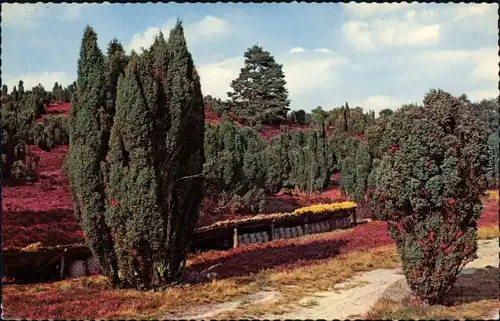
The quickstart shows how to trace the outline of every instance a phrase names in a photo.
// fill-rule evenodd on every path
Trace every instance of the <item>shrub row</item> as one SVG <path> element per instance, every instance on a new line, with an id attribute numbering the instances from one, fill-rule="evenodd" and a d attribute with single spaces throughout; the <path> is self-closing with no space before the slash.
<path id="1" fill-rule="evenodd" d="M 35 123 L 30 132 L 31 136 L 30 142 L 45 150 L 50 150 L 56 146 L 69 145 L 69 122 L 67 117 L 63 115 L 59 115 L 57 116 L 48 116 L 43 119 L 43 123 Z"/>

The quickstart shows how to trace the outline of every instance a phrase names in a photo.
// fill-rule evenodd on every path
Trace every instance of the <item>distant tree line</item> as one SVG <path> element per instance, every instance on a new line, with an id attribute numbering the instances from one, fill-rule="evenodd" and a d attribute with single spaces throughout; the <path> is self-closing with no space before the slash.
<path id="1" fill-rule="evenodd" d="M 35 123 L 35 120 L 42 114 L 46 113 L 46 107 L 52 99 L 51 93 L 46 91 L 43 86 L 39 85 L 32 88 L 32 90 L 25 91 L 23 81 L 19 81 L 18 86 L 14 86 L 12 91 L 8 94 L 8 89 L 6 85 L 2 85 L 2 117 L 1 121 L 2 137 L 2 164 L 1 169 L 4 182 L 12 180 L 32 180 L 36 178 L 37 157 L 27 150 L 26 145 L 36 144 L 49 151 L 52 146 L 68 144 L 68 136 L 67 119 L 63 116 L 48 116 L 40 123 Z"/>
<path id="2" fill-rule="evenodd" d="M 69 136 L 68 119 L 63 115 L 47 115 L 42 120 L 36 121 L 39 117 L 47 112 L 46 107 L 54 98 L 53 92 L 47 91 L 40 84 L 30 90 L 25 91 L 22 79 L 9 94 L 7 85 L 2 85 L 2 117 L 1 121 L 2 135 L 2 176 L 6 183 L 10 179 L 18 180 L 23 179 L 36 179 L 36 157 L 26 149 L 26 145 L 36 145 L 47 151 L 56 146 L 69 144 Z"/>
<path id="3" fill-rule="evenodd" d="M 283 188 L 293 189 L 311 193 L 325 188 L 330 181 L 330 176 L 335 167 L 335 155 L 330 153 L 329 144 L 324 127 L 320 129 L 311 128 L 307 131 L 293 131 L 282 128 L 282 134 L 273 137 L 268 144 L 253 127 L 239 126 L 226 119 L 217 125 L 206 125 L 205 136 L 205 143 L 206 161 L 204 169 L 204 174 L 206 179 L 207 191 L 218 195 L 221 206 L 226 205 L 236 210 L 259 211 L 263 209 L 263 203 L 265 194 L 277 192 Z"/>
<path id="4" fill-rule="evenodd" d="M 66 87 L 64 89 L 60 83 L 59 85 L 57 81 L 55 83 L 50 96 L 51 100 L 63 102 L 70 102 L 75 90 L 76 86 L 76 82 L 74 82 Z"/>

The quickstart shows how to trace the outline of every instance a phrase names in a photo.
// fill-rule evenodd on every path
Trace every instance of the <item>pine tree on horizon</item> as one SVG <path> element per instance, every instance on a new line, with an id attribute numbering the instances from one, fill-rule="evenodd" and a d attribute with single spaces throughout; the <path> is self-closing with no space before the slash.
<path id="1" fill-rule="evenodd" d="M 288 91 L 285 87 L 286 83 L 284 74 L 282 70 L 282 65 L 278 64 L 270 53 L 258 45 L 254 45 L 247 50 L 244 55 L 245 59 L 245 66 L 241 70 L 238 78 L 232 81 L 231 84 L 233 91 L 228 93 L 232 106 L 237 118 L 243 121 L 253 124 L 261 122 L 266 123 L 280 122 L 286 119 L 286 116 L 289 109 Z"/>

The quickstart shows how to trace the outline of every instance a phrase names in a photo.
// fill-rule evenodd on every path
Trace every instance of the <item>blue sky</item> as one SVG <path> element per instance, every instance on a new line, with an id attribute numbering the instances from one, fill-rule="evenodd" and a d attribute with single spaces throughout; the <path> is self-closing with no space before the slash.
<path id="1" fill-rule="evenodd" d="M 160 29 L 167 36 L 177 17 L 183 19 L 188 43 L 201 77 L 203 93 L 225 98 L 232 79 L 236 78 L 243 65 L 243 54 L 248 47 L 258 43 L 274 55 L 278 63 L 283 65 L 290 96 L 292 109 L 310 110 L 321 104 L 326 110 L 347 102 L 351 105 L 379 111 L 384 108 L 396 108 L 407 102 L 421 102 L 426 92 L 433 88 L 440 88 L 456 95 L 465 93 L 473 100 L 496 97 L 498 93 L 498 4 L 421 4 L 417 3 L 385 4 L 313 4 L 309 3 L 277 4 L 245 4 L 241 3 L 195 4 L 2 4 L 2 81 L 11 88 L 21 78 L 29 88 L 39 83 L 50 89 L 55 81 L 67 85 L 76 79 L 76 66 L 82 33 L 86 24 L 91 25 L 98 34 L 100 47 L 104 52 L 108 42 L 113 38 L 120 40 L 128 51 L 149 46 Z"/>

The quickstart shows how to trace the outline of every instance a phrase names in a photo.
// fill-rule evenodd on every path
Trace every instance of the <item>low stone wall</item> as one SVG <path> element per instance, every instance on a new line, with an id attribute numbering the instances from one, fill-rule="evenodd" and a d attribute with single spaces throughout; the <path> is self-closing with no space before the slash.
<path id="1" fill-rule="evenodd" d="M 341 228 L 346 228 L 352 226 L 353 222 L 351 217 L 339 217 L 337 218 L 299 225 L 284 227 L 275 227 L 270 231 L 265 230 L 263 231 L 250 232 L 238 234 L 237 230 L 237 243 L 235 247 L 238 247 L 251 244 L 259 244 L 275 240 L 297 238 L 309 234 L 321 233 Z"/>
<path id="2" fill-rule="evenodd" d="M 197 249 L 197 245 L 204 245 L 203 249 L 228 249 L 240 246 L 269 242 L 275 240 L 296 238 L 304 235 L 324 232 L 342 228 L 347 228 L 357 223 L 354 218 L 355 208 L 346 209 L 332 212 L 318 213 L 289 214 L 259 215 L 250 220 L 246 219 L 239 220 L 235 223 L 217 224 L 196 231 L 191 249 Z M 4 276 L 12 276 L 17 280 L 33 274 L 40 275 L 40 269 L 50 270 L 57 270 L 60 279 L 65 275 L 72 277 L 100 274 L 101 270 L 97 260 L 93 258 L 89 249 L 83 244 L 48 248 L 41 248 L 31 252 L 15 251 L 8 251 L 3 253 L 4 265 Z M 22 270 L 22 273 L 15 273 Z"/>
<path id="3" fill-rule="evenodd" d="M 86 265 L 86 261 L 82 260 L 75 260 L 70 263 L 68 267 L 68 276 L 73 277 L 79 277 L 87 275 Z"/>

